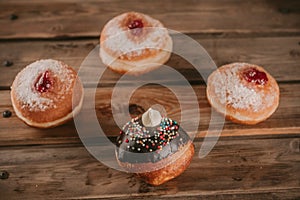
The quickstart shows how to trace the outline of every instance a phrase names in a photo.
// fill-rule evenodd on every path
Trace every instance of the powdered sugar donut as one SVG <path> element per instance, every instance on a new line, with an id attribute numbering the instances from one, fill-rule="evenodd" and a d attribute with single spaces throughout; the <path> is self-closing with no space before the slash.
<path id="1" fill-rule="evenodd" d="M 214 108 L 219 112 L 225 115 L 229 119 L 235 122 L 246 124 L 256 124 L 266 119 L 272 115 L 278 107 L 279 101 L 279 88 L 275 79 L 267 72 L 263 68 L 256 65 L 245 63 L 232 63 L 221 67 L 209 76 L 207 84 L 207 97 L 210 104 Z"/>
<path id="2" fill-rule="evenodd" d="M 161 22 L 158 21 L 145 14 L 134 12 L 128 12 L 115 17 L 108 22 L 104 27 L 101 33 L 100 42 L 100 55 L 102 62 L 114 71 L 123 74 L 128 72 L 128 74 L 137 75 L 142 74 L 157 68 L 169 60 L 172 49 L 172 40 L 168 32 L 164 27 Z"/>
<path id="3" fill-rule="evenodd" d="M 72 118 L 73 114 L 77 114 L 81 107 L 83 99 L 83 90 L 81 82 L 77 77 L 75 70 L 62 62 L 50 59 L 45 60 L 40 60 L 33 63 L 24 68 L 16 77 L 11 87 L 11 99 L 13 107 L 17 116 L 27 124 L 34 127 L 45 128 L 53 127 L 61 124 Z M 73 102 L 74 110 L 72 108 L 72 102 L 73 92 L 74 94 Z"/>

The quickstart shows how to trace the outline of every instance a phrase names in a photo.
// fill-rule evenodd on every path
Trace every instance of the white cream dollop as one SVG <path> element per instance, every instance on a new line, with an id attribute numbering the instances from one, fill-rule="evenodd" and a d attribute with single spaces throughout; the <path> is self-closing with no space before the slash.
<path id="1" fill-rule="evenodd" d="M 151 108 L 149 108 L 142 116 L 142 124 L 143 122 L 144 126 L 149 127 L 154 127 L 160 124 L 162 119 L 160 112 Z"/>

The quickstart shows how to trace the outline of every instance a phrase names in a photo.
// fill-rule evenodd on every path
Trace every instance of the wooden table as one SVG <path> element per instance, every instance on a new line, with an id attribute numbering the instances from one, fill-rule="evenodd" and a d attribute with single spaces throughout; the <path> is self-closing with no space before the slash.
<path id="1" fill-rule="evenodd" d="M 285 1 L 258 0 L 246 1 L 224 0 L 178 1 L 164 0 L 142 1 L 96 1 L 64 0 L 44 1 L 38 0 L 31 2 L 16 0 L 6 1 L 0 2 L 0 112 L 7 110 L 13 111 L 10 99 L 10 86 L 16 74 L 28 64 L 38 59 L 49 58 L 61 60 L 77 69 L 90 51 L 99 43 L 98 39 L 103 25 L 114 16 L 126 11 L 134 10 L 148 14 L 162 21 L 166 27 L 187 34 L 200 43 L 210 54 L 217 66 L 227 63 L 239 61 L 254 63 L 265 67 L 278 81 L 281 93 L 281 100 L 278 110 L 267 120 L 257 125 L 249 126 L 235 124 L 226 120 L 221 137 L 217 144 L 207 157 L 199 159 L 196 153 L 190 166 L 181 176 L 158 187 L 152 187 L 137 179 L 132 175 L 109 168 L 98 161 L 90 155 L 80 141 L 73 122 L 52 129 L 42 130 L 28 127 L 17 118 L 14 112 L 10 118 L 0 117 L 0 199 L 48 199 L 59 198 L 92 199 L 96 198 L 127 199 L 137 198 L 170 199 L 300 199 L 300 36 L 300 1 Z M 193 68 L 174 54 L 167 64 L 175 68 L 189 80 L 196 92 L 201 113 L 200 127 L 194 141 L 197 153 L 208 128 L 211 109 L 205 97 L 205 85 Z M 164 105 L 170 117 L 177 119 L 181 112 L 175 97 L 168 89 L 153 85 L 145 87 L 134 94 L 131 100 L 130 110 L 138 114 L 156 102 Z M 112 119 L 110 99 L 115 82 L 119 79 L 119 75 L 107 70 L 96 94 L 96 110 L 99 121 L 109 137 L 114 138 L 119 132 Z M 165 103 L 157 98 L 150 97 L 162 90 L 169 101 Z M 4 61 L 14 62 L 9 67 L 3 66 Z"/>

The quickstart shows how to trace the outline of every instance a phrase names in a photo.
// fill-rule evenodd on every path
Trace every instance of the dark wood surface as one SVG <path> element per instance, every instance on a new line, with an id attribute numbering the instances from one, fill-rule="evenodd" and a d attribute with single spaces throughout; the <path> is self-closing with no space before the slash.
<path id="1" fill-rule="evenodd" d="M 12 0 L 0 2 L 0 112 L 7 110 L 13 111 L 10 99 L 10 86 L 16 74 L 29 63 L 42 58 L 51 58 L 61 60 L 78 70 L 80 65 L 89 52 L 97 46 L 100 32 L 104 24 L 112 17 L 123 12 L 132 10 L 146 13 L 162 21 L 166 27 L 185 33 L 200 43 L 207 51 L 218 66 L 232 62 L 248 62 L 264 66 L 278 81 L 281 93 L 279 108 L 269 119 L 259 124 L 251 126 L 241 125 L 226 121 L 220 138 L 217 144 L 207 157 L 200 159 L 196 153 L 189 168 L 179 177 L 158 187 L 152 187 L 137 179 L 132 175 L 109 168 L 98 161 L 89 154 L 79 140 L 73 121 L 52 129 L 42 130 L 28 127 L 17 118 L 14 112 L 10 118 L 0 118 L 0 178 L 0 199 L 149 199 L 300 199 L 300 35 L 300 1 L 285 1 L 257 0 L 247 1 L 227 0 L 173 1 L 169 0 L 157 1 L 101 1 L 57 0 L 47 2 L 39 0 L 33 1 Z M 211 109 L 205 97 L 205 84 L 190 64 L 173 54 L 167 65 L 174 67 L 190 81 L 199 101 L 200 115 L 200 125 L 194 142 L 198 153 L 208 127 L 211 116 Z M 140 112 L 157 103 L 164 105 L 169 116 L 175 119 L 179 118 L 181 113 L 177 100 L 170 90 L 159 86 L 151 85 L 137 90 L 132 97 L 130 102 L 133 110 Z M 118 133 L 118 128 L 112 118 L 110 100 L 113 88 L 120 75 L 107 70 L 98 86 L 95 99 L 97 117 L 107 135 L 113 139 Z M 6 67 L 1 64 L 7 60 L 12 61 L 14 65 Z M 179 89 L 184 89 L 179 85 L 174 85 Z M 5 179 L 6 172 L 10 175 Z M 88 94 L 91 89 L 85 89 Z"/>

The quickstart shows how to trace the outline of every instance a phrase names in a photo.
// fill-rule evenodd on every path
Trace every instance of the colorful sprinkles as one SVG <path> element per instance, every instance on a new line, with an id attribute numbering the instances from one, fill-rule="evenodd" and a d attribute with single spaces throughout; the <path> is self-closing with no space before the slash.
<path id="1" fill-rule="evenodd" d="M 159 126 L 151 128 L 144 127 L 142 123 L 140 118 L 134 118 L 129 122 L 125 124 L 120 134 L 121 134 L 117 141 L 117 145 L 120 146 L 122 142 L 126 143 L 126 146 L 129 151 L 133 150 L 137 152 L 147 152 L 160 151 L 165 146 L 170 143 L 170 141 L 179 136 L 178 129 L 179 131 L 179 126 L 177 122 L 168 118 L 163 117 Z"/>

